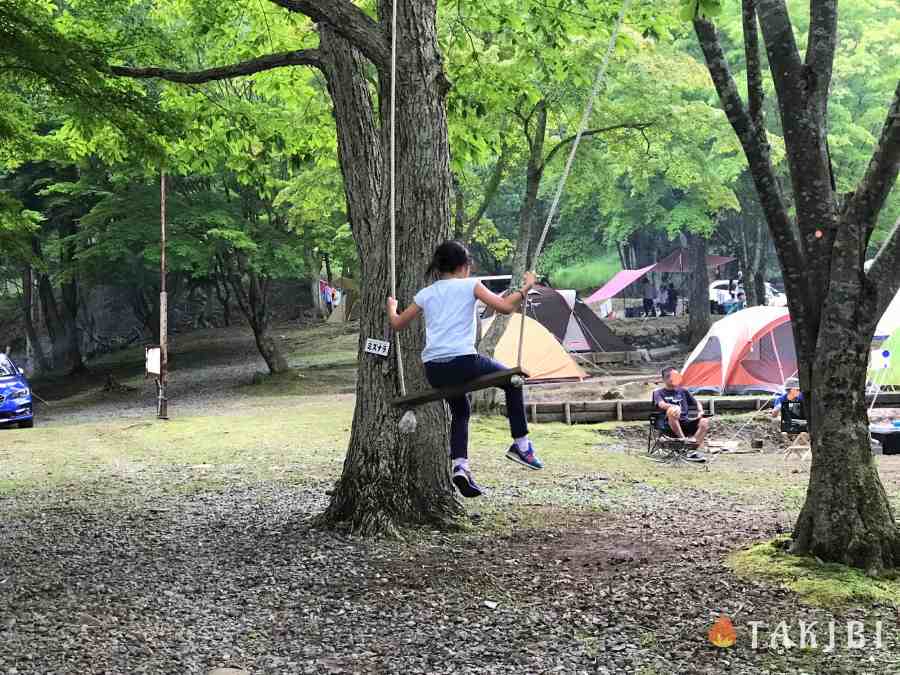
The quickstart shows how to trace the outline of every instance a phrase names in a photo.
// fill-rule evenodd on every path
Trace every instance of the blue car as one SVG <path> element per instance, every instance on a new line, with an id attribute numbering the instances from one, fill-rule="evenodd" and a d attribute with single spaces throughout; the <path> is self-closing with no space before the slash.
<path id="1" fill-rule="evenodd" d="M 23 371 L 17 367 L 7 355 L 0 353 L 0 428 L 16 424 L 21 428 L 31 428 L 34 424 L 33 404 L 31 389 Z"/>

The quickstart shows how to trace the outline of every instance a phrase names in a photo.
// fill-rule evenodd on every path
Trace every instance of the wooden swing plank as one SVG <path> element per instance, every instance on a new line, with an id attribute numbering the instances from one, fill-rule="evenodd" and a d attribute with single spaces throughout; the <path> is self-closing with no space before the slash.
<path id="1" fill-rule="evenodd" d="M 392 400 L 391 405 L 397 407 L 412 407 L 449 398 L 455 398 L 470 392 L 495 387 L 501 387 L 507 384 L 514 376 L 520 376 L 524 379 L 529 378 L 529 373 L 522 368 L 512 368 L 479 377 L 461 385 L 439 389 L 430 389 L 417 392 Z"/>

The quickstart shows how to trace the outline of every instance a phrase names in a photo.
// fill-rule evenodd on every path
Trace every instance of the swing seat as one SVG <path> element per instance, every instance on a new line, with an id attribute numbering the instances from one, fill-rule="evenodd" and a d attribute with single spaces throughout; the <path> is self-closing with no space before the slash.
<path id="1" fill-rule="evenodd" d="M 521 368 L 511 368 L 479 377 L 460 385 L 438 389 L 428 389 L 391 400 L 391 406 L 403 408 L 411 408 L 428 403 L 461 396 L 470 392 L 495 387 L 503 387 L 509 384 L 513 378 L 517 376 L 528 379 L 529 373 Z"/>

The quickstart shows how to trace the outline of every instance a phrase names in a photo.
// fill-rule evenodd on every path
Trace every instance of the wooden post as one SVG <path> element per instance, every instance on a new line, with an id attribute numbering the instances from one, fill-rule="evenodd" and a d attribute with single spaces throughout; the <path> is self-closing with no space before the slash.
<path id="1" fill-rule="evenodd" d="M 538 422 L 537 421 L 537 404 L 531 404 L 530 408 L 531 410 L 531 421 L 534 423 Z"/>
<path id="2" fill-rule="evenodd" d="M 617 421 L 623 421 L 623 409 L 622 400 L 616 402 L 616 417 Z"/>
<path id="3" fill-rule="evenodd" d="M 711 398 L 710 401 L 710 416 L 715 416 L 715 398 Z"/>
<path id="4" fill-rule="evenodd" d="M 565 421 L 567 425 L 571 425 L 572 423 L 571 410 L 571 406 L 569 402 L 564 403 L 564 413 Z"/>
<path id="5" fill-rule="evenodd" d="M 160 270 L 160 372 L 157 383 L 158 393 L 158 405 L 157 418 L 163 420 L 168 419 L 167 393 L 167 363 L 168 359 L 167 346 L 167 310 L 166 267 L 166 177 L 164 171 L 161 173 L 160 186 L 161 204 L 160 208 L 161 230 L 160 251 L 161 255 Z"/>

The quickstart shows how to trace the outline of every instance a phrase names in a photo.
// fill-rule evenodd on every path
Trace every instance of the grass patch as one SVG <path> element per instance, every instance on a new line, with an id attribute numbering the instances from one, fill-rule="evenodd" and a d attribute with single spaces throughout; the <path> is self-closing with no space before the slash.
<path id="1" fill-rule="evenodd" d="M 356 391 L 357 370 L 355 364 L 333 364 L 329 367 L 297 368 L 292 367 L 288 371 L 274 375 L 269 373 L 259 372 L 254 375 L 252 382 L 241 389 L 249 396 L 289 397 L 296 396 L 311 396 L 329 394 L 352 394 Z"/>
<path id="2" fill-rule="evenodd" d="M 729 556 L 727 564 L 738 576 L 782 584 L 796 593 L 803 604 L 829 608 L 878 604 L 887 604 L 900 609 L 900 580 L 895 576 L 883 578 L 871 578 L 859 570 L 834 563 L 823 563 L 814 558 L 791 555 L 786 551 L 788 538 L 782 537 L 769 542 L 758 544 Z"/>
<path id="3" fill-rule="evenodd" d="M 221 415 L 187 416 L 175 418 L 167 422 L 128 420 L 67 425 L 64 432 L 54 427 L 3 431 L 0 455 L 0 494 L 29 489 L 50 489 L 58 485 L 96 480 L 107 481 L 123 490 L 134 489 L 130 481 L 138 476 L 145 478 L 157 472 L 173 470 L 187 481 L 200 485 L 219 482 L 224 475 L 230 480 L 316 480 L 336 478 L 339 474 L 352 418 L 353 402 L 311 398 L 286 405 L 277 400 L 258 398 L 253 401 L 254 409 L 232 409 Z"/>
<path id="4" fill-rule="evenodd" d="M 551 274 L 551 282 L 554 287 L 582 290 L 603 285 L 622 269 L 620 261 L 617 254 L 613 252 L 604 255 L 598 259 L 561 268 Z"/>

